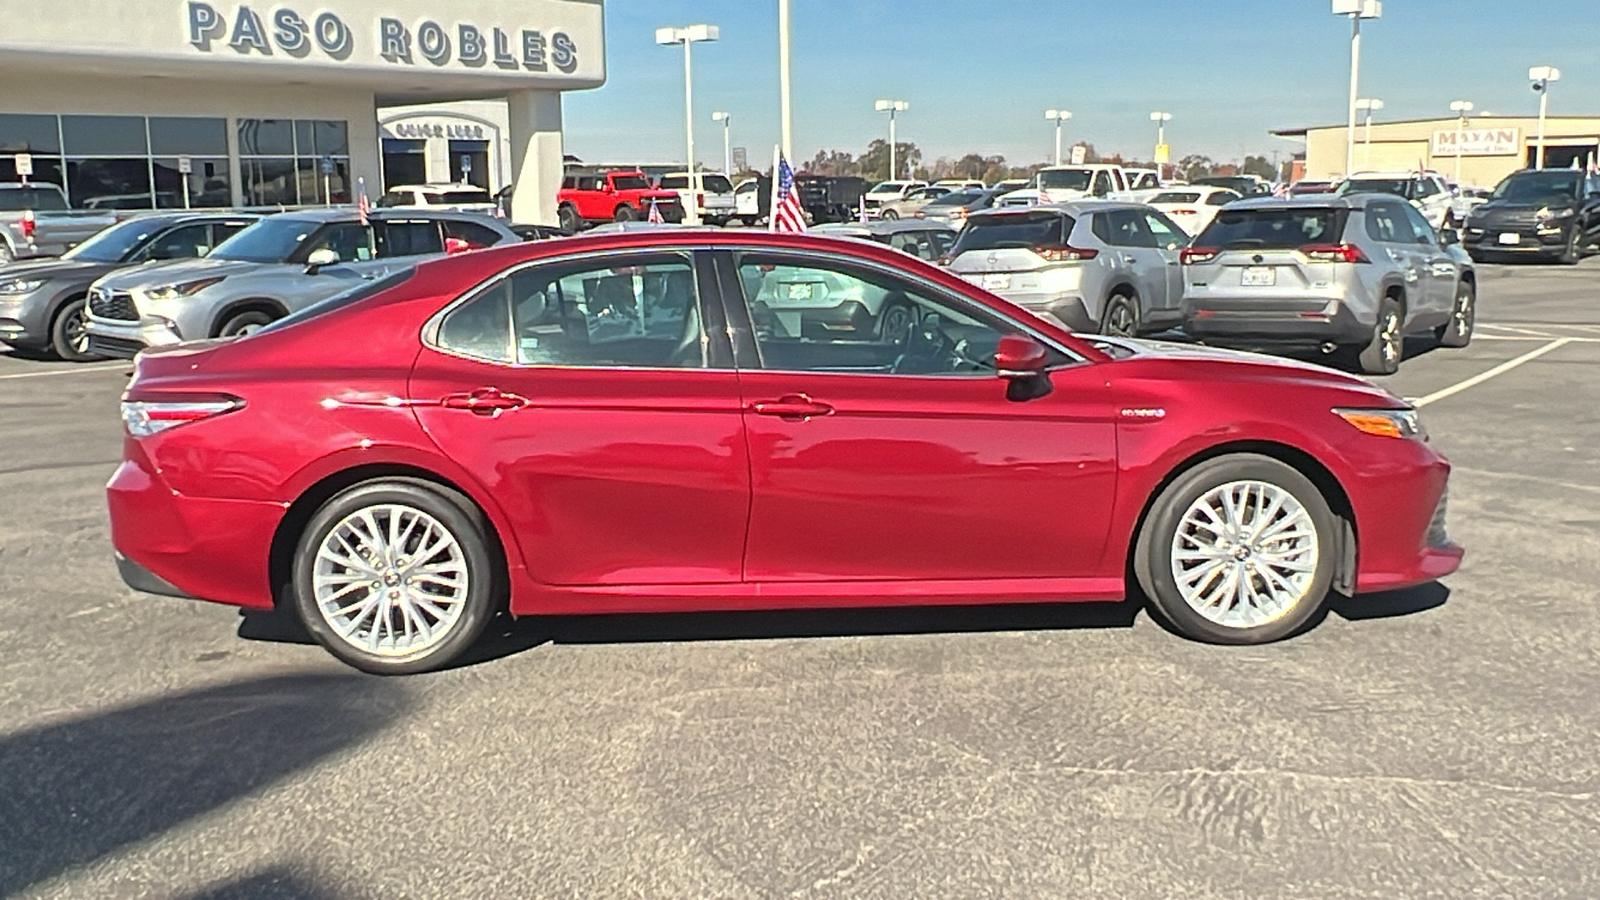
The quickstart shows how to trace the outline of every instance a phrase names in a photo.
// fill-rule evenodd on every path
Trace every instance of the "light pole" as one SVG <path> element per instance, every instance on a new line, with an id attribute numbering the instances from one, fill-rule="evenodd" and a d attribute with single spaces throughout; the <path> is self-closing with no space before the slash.
<path id="1" fill-rule="evenodd" d="M 781 137 L 780 143 L 782 155 L 793 164 L 791 89 L 791 13 L 790 0 L 778 0 L 779 14 L 780 113 Z"/>
<path id="2" fill-rule="evenodd" d="M 1373 113 L 1384 108 L 1383 100 L 1374 98 L 1362 98 L 1357 100 L 1356 105 L 1357 109 L 1365 112 L 1365 119 L 1363 141 L 1363 167 L 1370 169 L 1371 165 L 1370 146 L 1371 128 Z"/>
<path id="3" fill-rule="evenodd" d="M 1450 109 L 1458 115 L 1458 125 L 1455 146 L 1455 166 L 1454 180 L 1458 187 L 1461 183 L 1461 174 L 1462 156 L 1465 139 L 1465 132 L 1468 122 L 1468 115 L 1474 109 L 1474 104 L 1469 101 L 1460 100 L 1451 102 Z"/>
<path id="4" fill-rule="evenodd" d="M 895 180 L 897 176 L 896 116 L 898 112 L 906 111 L 909 107 L 909 102 L 898 100 L 886 100 L 880 99 L 875 102 L 875 110 L 889 113 L 889 149 L 890 155 L 889 176 L 888 180 Z"/>
<path id="5" fill-rule="evenodd" d="M 706 24 L 696 24 L 679 28 L 666 27 L 657 29 L 655 33 L 656 42 L 660 45 L 682 44 L 684 48 L 686 119 L 687 167 L 691 190 L 697 191 L 695 168 L 691 43 L 715 41 L 719 39 L 719 27 Z M 701 224 L 696 202 L 686 204 L 684 223 L 693 226 Z"/>
<path id="6" fill-rule="evenodd" d="M 724 129 L 724 174 L 730 178 L 733 174 L 731 163 L 731 140 L 730 136 L 731 116 L 727 111 L 713 111 L 711 120 L 723 122 Z"/>
<path id="7" fill-rule="evenodd" d="M 1045 120 L 1054 120 L 1055 124 L 1054 165 L 1058 167 L 1062 165 L 1062 122 L 1072 119 L 1072 112 L 1064 110 L 1050 109 L 1045 111 Z"/>
<path id="8" fill-rule="evenodd" d="M 1334 14 L 1349 17 L 1352 23 L 1351 60 L 1346 146 L 1345 176 L 1349 176 L 1354 168 L 1354 151 L 1358 93 L 1359 89 L 1360 48 L 1361 39 L 1360 24 L 1362 19 L 1375 19 L 1381 16 L 1382 0 L 1332 0 L 1332 10 Z"/>
<path id="9" fill-rule="evenodd" d="M 1540 94 L 1540 103 L 1538 119 L 1538 144 L 1535 168 L 1543 169 L 1545 160 L 1545 140 L 1549 85 L 1559 80 L 1561 76 L 1558 68 L 1547 66 L 1538 66 L 1529 69 L 1529 79 L 1533 82 L 1532 89 Z"/>
<path id="10" fill-rule="evenodd" d="M 1160 156 L 1160 148 L 1165 145 L 1164 131 L 1165 123 L 1171 120 L 1172 116 L 1169 112 L 1155 111 L 1150 114 L 1150 120 L 1157 123 L 1157 129 L 1156 156 Z"/>

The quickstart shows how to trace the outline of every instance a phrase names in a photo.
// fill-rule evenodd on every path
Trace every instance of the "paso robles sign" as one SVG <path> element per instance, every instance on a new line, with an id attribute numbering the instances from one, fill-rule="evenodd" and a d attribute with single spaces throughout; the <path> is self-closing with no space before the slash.
<path id="1" fill-rule="evenodd" d="M 1433 132 L 1431 153 L 1432 157 L 1477 156 L 1497 156 L 1516 155 L 1521 152 L 1521 133 L 1519 128 L 1469 128 L 1462 130 L 1437 130 Z"/>

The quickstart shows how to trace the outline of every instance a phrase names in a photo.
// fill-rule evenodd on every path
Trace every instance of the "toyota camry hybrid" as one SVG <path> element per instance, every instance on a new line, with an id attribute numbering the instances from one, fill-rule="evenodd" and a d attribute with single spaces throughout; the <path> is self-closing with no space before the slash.
<path id="1" fill-rule="evenodd" d="M 329 652 L 370 673 L 410 673 L 448 665 L 504 610 L 511 615 L 1145 599 L 1180 635 L 1220 644 L 1272 642 L 1308 625 L 1330 592 L 1350 594 L 1414 586 L 1454 572 L 1464 552 L 1444 532 L 1448 464 L 1428 442 L 1413 407 L 1363 380 L 1331 370 L 1240 353 L 1114 338 L 1081 339 L 937 267 L 869 243 L 795 235 L 676 230 L 583 237 L 489 249 L 410 266 L 242 337 L 145 350 L 124 397 L 125 458 L 108 487 L 118 567 L 133 588 L 248 607 L 291 609 Z M 909 327 L 884 329 L 865 319 L 910 308 Z"/>

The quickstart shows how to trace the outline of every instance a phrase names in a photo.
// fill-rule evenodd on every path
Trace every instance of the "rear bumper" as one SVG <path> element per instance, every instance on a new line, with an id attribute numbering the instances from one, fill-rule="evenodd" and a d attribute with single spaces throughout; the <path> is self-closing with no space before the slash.
<path id="1" fill-rule="evenodd" d="M 1091 333 L 1099 331 L 1099 323 L 1089 311 L 1083 297 L 1074 295 L 1062 295 L 1040 300 L 1030 296 L 1006 296 L 1011 302 L 1046 320 L 1051 321 L 1075 333 Z"/>
<path id="2" fill-rule="evenodd" d="M 1320 298 L 1294 299 L 1251 299 L 1247 301 L 1209 297 L 1201 299 L 1185 299 L 1183 306 L 1183 331 L 1197 338 L 1260 344 L 1307 344 L 1364 342 L 1371 339 L 1375 322 L 1363 321 L 1346 303 Z"/>

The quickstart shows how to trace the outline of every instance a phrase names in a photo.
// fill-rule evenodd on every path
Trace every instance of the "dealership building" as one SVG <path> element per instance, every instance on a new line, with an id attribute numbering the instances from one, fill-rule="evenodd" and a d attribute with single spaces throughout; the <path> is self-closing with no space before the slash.
<path id="1" fill-rule="evenodd" d="M 471 5 L 434 0 L 276 0 L 270 3 L 215 0 L 78 0 L 55 5 L 30 0 L 0 2 L 0 182 L 18 180 L 18 162 L 32 169 L 32 180 L 62 184 L 74 207 L 300 206 L 351 202 L 359 184 L 374 201 L 387 181 L 469 181 L 491 189 L 511 185 L 514 220 L 553 223 L 563 164 L 562 92 L 603 85 L 606 71 L 602 0 L 475 0 Z"/>
<path id="2" fill-rule="evenodd" d="M 1519 169 L 1534 166 L 1540 142 L 1538 118 L 1477 115 L 1464 121 L 1454 117 L 1380 122 L 1359 121 L 1355 131 L 1355 171 L 1416 171 L 1419 167 L 1435 170 L 1454 180 L 1459 159 L 1460 184 L 1488 188 Z M 1553 117 L 1546 118 L 1543 142 L 1546 168 L 1586 167 L 1600 149 L 1600 117 Z M 1345 176 L 1347 125 L 1342 124 L 1272 131 L 1275 136 L 1306 141 L 1304 179 L 1330 180 Z"/>

